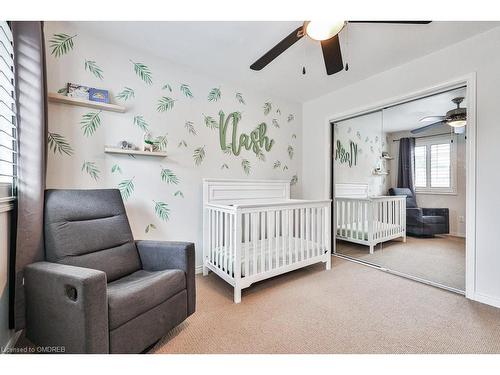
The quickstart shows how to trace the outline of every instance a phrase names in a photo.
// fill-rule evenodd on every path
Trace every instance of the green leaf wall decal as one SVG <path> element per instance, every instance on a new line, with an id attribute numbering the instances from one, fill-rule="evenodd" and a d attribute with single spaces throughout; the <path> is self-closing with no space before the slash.
<path id="1" fill-rule="evenodd" d="M 289 145 L 287 149 L 288 154 L 290 159 L 293 159 L 294 151 L 294 150 L 293 146 Z"/>
<path id="2" fill-rule="evenodd" d="M 280 108 L 277 108 L 276 110 L 276 114 L 279 115 L 281 115 L 281 111 Z"/>
<path id="3" fill-rule="evenodd" d="M 122 196 L 124 200 L 126 200 L 131 196 L 133 192 L 135 187 L 133 181 L 133 177 L 132 179 L 128 179 L 121 181 L 118 185 L 118 187 Z"/>
<path id="4" fill-rule="evenodd" d="M 170 212 L 170 210 L 167 203 L 159 201 L 160 202 L 153 201 L 155 204 L 155 212 L 158 217 L 162 220 L 165 221 L 169 220 Z"/>
<path id="5" fill-rule="evenodd" d="M 295 175 L 291 178 L 290 185 L 292 186 L 296 184 L 297 184 L 298 180 L 298 176 L 296 175 Z"/>
<path id="6" fill-rule="evenodd" d="M 64 95 L 67 95 L 68 91 L 67 86 L 65 87 L 63 87 L 58 90 L 57 93 Z"/>
<path id="7" fill-rule="evenodd" d="M 148 66 L 140 62 L 135 62 L 131 60 L 129 61 L 133 64 L 135 73 L 139 76 L 139 78 L 143 80 L 146 84 L 151 85 L 152 83 L 152 75 L 151 71 Z"/>
<path id="8" fill-rule="evenodd" d="M 172 88 L 171 85 L 167 83 L 168 84 L 166 84 L 161 88 L 165 90 L 165 89 L 169 91 L 170 92 L 172 92 Z"/>
<path id="9" fill-rule="evenodd" d="M 241 163 L 242 168 L 245 174 L 249 175 L 251 170 L 251 165 L 249 160 L 245 159 L 243 159 Z"/>
<path id="10" fill-rule="evenodd" d="M 261 161 L 265 162 L 266 160 L 266 159 L 265 155 L 261 149 L 259 149 L 259 150 L 256 154 L 257 158 Z"/>
<path id="11" fill-rule="evenodd" d="M 157 111 L 160 112 L 165 112 L 169 110 L 173 109 L 175 100 L 169 97 L 168 97 L 165 96 L 158 100 Z"/>
<path id="12" fill-rule="evenodd" d="M 120 173 L 121 175 L 122 171 L 119 165 L 118 164 L 114 164 L 111 169 L 111 173 Z"/>
<path id="13" fill-rule="evenodd" d="M 89 162 L 85 161 L 83 162 L 81 170 L 84 171 L 91 176 L 94 180 L 98 180 L 100 172 L 98 168 L 94 162 Z"/>
<path id="14" fill-rule="evenodd" d="M 85 68 L 86 72 L 87 70 L 91 72 L 93 75 L 102 80 L 103 78 L 103 72 L 101 68 L 97 65 L 95 61 L 91 60 L 85 60 Z"/>
<path id="15" fill-rule="evenodd" d="M 287 120 L 289 122 L 293 121 L 295 117 L 294 116 L 293 114 L 289 114 Z"/>
<path id="16" fill-rule="evenodd" d="M 117 94 L 116 98 L 121 100 L 125 101 L 131 98 L 133 98 L 135 97 L 135 93 L 133 89 L 128 87 L 124 87 L 124 88 L 121 92 Z"/>
<path id="17" fill-rule="evenodd" d="M 206 126 L 211 129 L 214 129 L 218 128 L 218 124 L 216 120 L 211 116 L 207 116 L 203 115 L 204 117 L 204 121 Z"/>
<path id="18" fill-rule="evenodd" d="M 214 88 L 209 92 L 208 97 L 208 101 L 214 102 L 218 101 L 221 97 L 221 92 L 220 88 Z"/>
<path id="19" fill-rule="evenodd" d="M 283 165 L 282 171 L 283 170 L 284 171 L 288 170 L 288 166 L 287 165 Z"/>
<path id="20" fill-rule="evenodd" d="M 237 100 L 240 104 L 246 104 L 246 103 L 242 95 L 242 93 L 238 92 L 235 95 L 235 96 Z"/>
<path id="21" fill-rule="evenodd" d="M 185 140 L 181 140 L 178 145 L 178 148 L 184 147 L 188 147 L 188 145 L 186 141 Z"/>
<path id="22" fill-rule="evenodd" d="M 264 115 L 268 115 L 271 112 L 272 108 L 272 103 L 270 102 L 266 102 L 263 107 L 264 111 Z"/>
<path id="23" fill-rule="evenodd" d="M 101 111 L 97 111 L 99 112 L 91 112 L 87 113 L 82 116 L 82 120 L 80 122 L 82 130 L 83 128 L 84 134 L 85 136 L 89 136 L 94 134 L 99 126 L 101 125 L 101 121 L 100 116 Z"/>
<path id="24" fill-rule="evenodd" d="M 162 168 L 161 173 L 161 177 L 162 181 L 166 182 L 169 184 L 178 184 L 180 180 L 179 179 L 172 170 L 166 168 Z"/>
<path id="25" fill-rule="evenodd" d="M 185 84 L 181 84 L 180 89 L 181 92 L 188 98 L 193 98 L 193 94 L 192 93 L 189 85 Z"/>
<path id="26" fill-rule="evenodd" d="M 179 190 L 180 191 L 176 191 L 174 194 L 174 196 L 184 198 L 184 196 L 183 192 Z"/>
<path id="27" fill-rule="evenodd" d="M 298 136 L 294 133 L 293 135 L 292 133 L 292 139 L 296 139 L 297 137 Z"/>
<path id="28" fill-rule="evenodd" d="M 53 150 L 54 154 L 57 152 L 61 154 L 64 153 L 70 156 L 72 155 L 74 151 L 73 150 L 69 143 L 66 141 L 65 137 L 57 133 L 54 133 L 48 132 L 48 145 L 50 150 Z"/>
<path id="29" fill-rule="evenodd" d="M 277 119 L 272 119 L 272 123 L 275 128 L 280 128 L 280 127 L 279 123 Z"/>
<path id="30" fill-rule="evenodd" d="M 277 160 L 278 161 L 275 161 L 273 165 L 273 169 L 276 169 L 281 168 L 281 161 Z"/>
<path id="31" fill-rule="evenodd" d="M 187 129 L 188 133 L 193 135 L 196 136 L 197 134 L 196 129 L 195 131 L 194 123 L 191 121 L 186 121 L 185 124 L 185 128 Z"/>
<path id="32" fill-rule="evenodd" d="M 222 170 L 227 169 L 229 169 L 229 166 L 225 163 L 223 164 L 222 164 L 221 168 Z"/>
<path id="33" fill-rule="evenodd" d="M 67 53 L 74 48 L 74 44 L 73 40 L 77 35 L 70 36 L 64 33 L 60 33 L 52 35 L 54 36 L 49 40 L 51 50 L 51 54 L 55 56 L 55 57 L 59 57 Z"/>
<path id="34" fill-rule="evenodd" d="M 154 142 L 154 146 L 160 151 L 166 151 L 168 144 L 168 140 L 167 135 L 163 135 L 161 136 L 157 136 L 153 142 Z"/>
<path id="35" fill-rule="evenodd" d="M 203 147 L 199 147 L 194 150 L 193 154 L 193 158 L 196 166 L 202 165 L 201 164 L 206 156 L 205 147 L 204 145 Z"/>
<path id="36" fill-rule="evenodd" d="M 147 123 L 144 119 L 142 115 L 137 115 L 136 117 L 135 115 L 133 121 L 134 125 L 138 126 L 142 131 L 147 132 L 148 130 L 149 125 Z"/>
<path id="37" fill-rule="evenodd" d="M 156 226 L 153 224 L 148 224 L 145 229 L 145 232 L 146 234 L 155 229 L 156 229 Z"/>

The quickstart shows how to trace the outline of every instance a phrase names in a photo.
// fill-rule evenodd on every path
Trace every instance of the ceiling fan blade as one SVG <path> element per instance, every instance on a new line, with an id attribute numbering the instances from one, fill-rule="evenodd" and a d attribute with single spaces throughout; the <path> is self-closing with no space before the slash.
<path id="1" fill-rule="evenodd" d="M 338 35 L 337 35 L 327 40 L 321 41 L 321 45 L 324 59 L 326 68 L 327 74 L 330 75 L 334 74 L 344 69 L 341 52 L 339 39 Z"/>
<path id="2" fill-rule="evenodd" d="M 445 119 L 447 117 L 445 116 L 426 116 L 428 117 L 424 117 L 419 120 L 421 122 L 437 121 L 441 121 Z"/>
<path id="3" fill-rule="evenodd" d="M 411 130 L 410 133 L 413 134 L 417 134 L 421 133 L 425 131 L 441 125 L 446 124 L 447 123 L 443 121 L 439 121 L 416 129 Z"/>
<path id="4" fill-rule="evenodd" d="M 347 21 L 350 23 L 367 23 L 386 24 L 428 24 L 432 22 L 433 21 L 395 21 L 383 20 L 379 21 L 357 20 L 355 21 Z"/>
<path id="5" fill-rule="evenodd" d="M 304 35 L 302 26 L 300 26 L 277 44 L 277 45 L 272 48 L 265 54 L 251 65 L 249 69 L 256 70 L 261 70 L 287 49 L 303 37 Z"/>

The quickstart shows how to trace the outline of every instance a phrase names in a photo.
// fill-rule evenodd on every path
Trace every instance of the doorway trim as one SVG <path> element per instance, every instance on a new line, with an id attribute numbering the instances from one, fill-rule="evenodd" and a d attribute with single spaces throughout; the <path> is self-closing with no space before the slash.
<path id="1" fill-rule="evenodd" d="M 332 147 L 331 140 L 332 124 L 346 119 L 363 115 L 397 105 L 464 86 L 467 86 L 467 133 L 466 148 L 467 152 L 466 159 L 466 234 L 465 287 L 465 297 L 474 300 L 479 300 L 476 295 L 476 169 L 476 123 L 477 119 L 476 104 L 476 72 L 471 73 L 430 87 L 419 90 L 409 94 L 387 99 L 374 104 L 335 115 L 327 119 L 325 126 L 325 144 L 326 156 L 325 171 L 325 195 L 329 197 L 333 190 L 331 185 L 332 175 Z M 332 233 L 332 249 L 336 254 L 336 242 L 334 233 Z M 333 229 L 336 225 L 336 218 L 334 213 L 332 217 Z"/>

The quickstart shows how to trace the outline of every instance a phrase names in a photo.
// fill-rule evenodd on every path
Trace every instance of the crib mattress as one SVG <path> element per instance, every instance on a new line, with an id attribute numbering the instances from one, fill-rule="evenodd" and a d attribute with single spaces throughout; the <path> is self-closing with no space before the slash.
<path id="1" fill-rule="evenodd" d="M 302 240 L 303 248 L 306 253 L 304 257 L 301 248 L 301 239 L 292 237 L 291 240 L 291 251 L 287 254 L 284 253 L 284 247 L 282 244 L 283 238 L 280 236 L 278 248 L 273 241 L 271 250 L 269 247 L 269 241 L 266 239 L 246 244 L 242 244 L 241 267 L 241 275 L 246 277 L 246 253 L 248 253 L 248 268 L 250 276 L 254 274 L 254 259 L 256 266 L 256 270 L 255 274 L 264 272 L 276 268 L 276 261 L 278 261 L 278 267 L 308 259 L 315 256 L 319 256 L 327 253 L 328 251 L 326 247 L 312 241 Z M 226 270 L 226 266 L 233 274 L 234 266 L 235 256 L 226 253 L 226 249 L 219 247 L 215 249 L 214 255 L 216 259 L 213 263 L 222 265 L 221 269 Z M 261 256 L 263 259 L 263 269 L 261 269 Z M 295 250 L 297 244 L 297 255 Z M 309 247 L 309 252 L 305 251 Z M 248 252 L 245 247 L 248 246 Z M 290 240 L 288 237 L 284 239 Z"/>
<path id="2" fill-rule="evenodd" d="M 368 230 L 356 229 L 362 227 L 362 223 L 358 222 L 360 223 L 346 224 L 343 226 L 337 226 L 337 237 L 344 239 L 354 238 L 360 240 L 368 241 Z M 401 225 L 397 224 L 386 223 L 374 220 L 372 224 L 374 233 L 395 229 L 397 233 L 398 232 L 402 232 L 402 228 Z M 365 222 L 363 227 L 367 228 L 369 223 Z"/>

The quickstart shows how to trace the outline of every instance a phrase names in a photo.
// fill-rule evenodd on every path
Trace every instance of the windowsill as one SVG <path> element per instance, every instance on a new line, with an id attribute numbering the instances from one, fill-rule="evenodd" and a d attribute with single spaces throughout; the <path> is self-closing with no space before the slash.
<path id="1" fill-rule="evenodd" d="M 458 195 L 457 191 L 449 191 L 423 190 L 416 189 L 415 192 L 416 194 L 429 195 Z"/>

